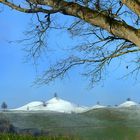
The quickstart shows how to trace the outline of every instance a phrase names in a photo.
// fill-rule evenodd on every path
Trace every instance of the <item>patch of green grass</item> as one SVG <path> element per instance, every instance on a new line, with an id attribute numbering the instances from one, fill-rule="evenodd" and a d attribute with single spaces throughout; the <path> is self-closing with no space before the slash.
<path id="1" fill-rule="evenodd" d="M 0 140 L 80 140 L 78 138 L 74 138 L 69 136 L 44 136 L 36 137 L 29 135 L 23 135 L 9 134 L 0 134 Z"/>

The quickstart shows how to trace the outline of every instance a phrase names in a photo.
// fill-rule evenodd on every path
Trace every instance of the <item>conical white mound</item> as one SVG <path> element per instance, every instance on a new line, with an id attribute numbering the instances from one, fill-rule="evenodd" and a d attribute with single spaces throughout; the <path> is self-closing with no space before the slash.
<path id="1" fill-rule="evenodd" d="M 46 108 L 45 106 L 46 110 L 53 111 L 61 112 L 66 113 L 70 113 L 76 110 L 75 109 L 77 106 L 74 104 L 67 101 L 61 99 L 57 97 L 55 97 L 50 100 L 46 102 Z"/>
<path id="2" fill-rule="evenodd" d="M 137 106 L 138 104 L 136 102 L 132 101 L 125 101 L 125 102 L 119 105 L 118 107 L 128 107 Z"/>
<path id="3" fill-rule="evenodd" d="M 84 107 L 81 107 L 68 101 L 61 99 L 57 97 L 55 97 L 50 100 L 46 102 L 46 110 L 59 112 L 68 113 L 79 113 L 84 111 L 88 108 Z"/>

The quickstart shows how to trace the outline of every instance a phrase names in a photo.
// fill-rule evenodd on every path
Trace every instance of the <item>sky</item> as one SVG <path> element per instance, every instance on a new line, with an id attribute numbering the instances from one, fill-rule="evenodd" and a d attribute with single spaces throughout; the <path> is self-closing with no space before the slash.
<path id="1" fill-rule="evenodd" d="M 90 106 L 94 105 L 98 101 L 104 105 L 114 105 L 119 104 L 125 101 L 128 97 L 135 101 L 139 103 L 140 101 L 140 84 L 137 80 L 137 82 L 130 77 L 126 79 L 120 79 L 119 77 L 126 72 L 126 68 L 125 70 L 123 66 L 116 70 L 113 66 L 110 68 L 112 71 L 100 85 L 96 85 L 94 88 L 90 89 L 88 86 L 88 82 L 85 78 L 81 77 L 79 73 L 79 69 L 76 69 L 70 72 L 69 76 L 62 80 L 58 80 L 48 85 L 43 85 L 39 87 L 36 85 L 32 85 L 38 73 L 37 71 L 40 71 L 46 67 L 45 59 L 41 61 L 37 69 L 36 68 L 31 61 L 25 64 L 25 58 L 26 54 L 23 50 L 24 45 L 17 43 L 9 43 L 8 41 L 21 39 L 25 37 L 23 33 L 28 27 L 30 20 L 31 16 L 18 12 L 13 11 L 15 10 L 9 10 L 9 8 L 3 7 L 3 11 L 0 15 L 0 49 L 1 47 L 0 54 L 0 105 L 4 101 L 7 103 L 9 108 L 14 108 L 19 107 L 29 102 L 34 101 L 46 101 L 53 97 L 55 92 L 57 93 L 59 97 L 77 104 L 82 105 Z M 49 41 L 50 45 L 54 46 L 68 46 L 72 43 L 68 35 L 62 32 L 56 32 L 49 37 Z"/>

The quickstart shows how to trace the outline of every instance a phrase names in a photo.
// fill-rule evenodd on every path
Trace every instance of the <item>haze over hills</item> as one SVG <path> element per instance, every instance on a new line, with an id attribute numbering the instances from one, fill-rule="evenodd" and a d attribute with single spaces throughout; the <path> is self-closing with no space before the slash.
<path id="1" fill-rule="evenodd" d="M 94 139 L 101 140 L 126 140 L 124 139 L 131 140 L 139 140 L 140 124 L 140 108 L 126 107 L 128 108 L 121 107 L 113 108 L 105 107 L 107 108 L 93 109 L 92 109 L 82 113 L 66 113 L 43 111 L 45 112 L 39 111 L 14 111 L 16 112 L 8 111 L 2 112 L 0 115 L 0 119 L 3 115 L 3 117 L 8 119 L 15 127 L 25 130 L 31 128 L 35 128 L 46 131 L 51 135 L 67 135 L 79 137 L 80 140 L 96 140 Z"/>
<path id="2" fill-rule="evenodd" d="M 97 139 L 102 140 L 103 137 L 106 140 L 112 139 L 115 140 L 121 140 L 128 139 L 132 140 L 136 139 L 136 138 L 140 131 L 140 105 L 137 103 L 128 99 L 120 105 L 112 107 L 108 106 L 104 106 L 97 102 L 97 104 L 90 107 L 82 106 L 72 103 L 66 100 L 62 99 L 55 95 L 54 97 L 47 101 L 34 101 L 27 104 L 21 107 L 1 112 L 0 114 L 0 118 L 7 118 L 15 128 L 18 128 L 20 130 L 31 130 L 29 129 L 36 130 L 46 132 L 50 135 L 67 135 L 79 137 L 80 140 L 90 140 Z M 116 134 L 117 131 L 117 136 Z"/>
<path id="3" fill-rule="evenodd" d="M 90 107 L 84 106 L 80 106 L 76 104 L 70 102 L 66 100 L 62 99 L 57 96 L 54 96 L 53 98 L 47 101 L 34 101 L 29 103 L 25 105 L 15 109 L 11 109 L 10 111 L 48 111 L 64 113 L 80 113 L 88 111 L 94 109 L 108 108 L 108 106 L 101 105 L 98 101 L 97 104 Z M 131 101 L 130 99 L 117 106 L 117 108 L 125 108 L 132 107 L 136 106 L 134 107 L 139 107 L 140 105 L 137 103 L 133 101 Z"/>

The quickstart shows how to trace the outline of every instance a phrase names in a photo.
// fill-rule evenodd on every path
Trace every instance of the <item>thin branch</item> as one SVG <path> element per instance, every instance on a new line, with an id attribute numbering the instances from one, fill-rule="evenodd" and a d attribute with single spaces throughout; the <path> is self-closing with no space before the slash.
<path id="1" fill-rule="evenodd" d="M 13 3 L 10 2 L 6 0 L 0 0 L 0 4 L 1 3 L 10 7 L 11 8 L 21 12 L 28 13 L 40 13 L 38 12 L 44 13 L 48 13 L 53 14 L 61 11 L 59 10 L 49 10 L 37 7 L 33 9 L 27 9 L 20 6 L 21 5 L 18 6 Z"/>

